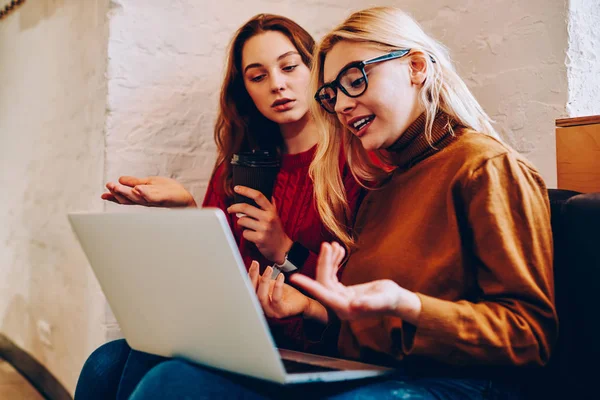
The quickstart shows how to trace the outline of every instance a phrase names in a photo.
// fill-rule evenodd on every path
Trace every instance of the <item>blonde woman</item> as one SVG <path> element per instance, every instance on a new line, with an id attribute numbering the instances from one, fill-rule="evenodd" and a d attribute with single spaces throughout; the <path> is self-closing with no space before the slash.
<path id="1" fill-rule="evenodd" d="M 317 204 L 323 221 L 352 252 L 339 281 L 336 273 L 346 251 L 340 244 L 322 244 L 315 280 L 298 275 L 289 278 L 334 313 L 320 312 L 323 327 L 341 323 L 337 349 L 343 357 L 397 367 L 396 375 L 374 382 L 296 387 L 293 393 L 340 399 L 370 398 L 453 399 L 520 398 L 519 378 L 526 376 L 526 368 L 542 366 L 548 361 L 557 333 L 557 318 L 553 303 L 552 248 L 549 207 L 545 186 L 538 172 L 521 156 L 496 139 L 490 120 L 453 68 L 446 50 L 426 33 L 406 14 L 394 8 L 373 8 L 355 13 L 325 37 L 318 46 L 311 82 L 315 95 L 314 117 L 322 135 L 312 168 Z M 209 398 L 263 398 L 275 392 L 271 385 L 251 383 L 176 361 L 156 367 L 143 379 L 132 399 Z M 342 212 L 346 202 L 337 168 L 339 145 L 344 145 L 346 158 L 356 179 L 372 187 L 359 209 L 353 236 L 344 231 Z M 287 300 L 302 304 L 303 295 L 298 293 Z M 379 159 L 375 164 L 367 152 L 375 152 Z M 279 301 L 274 290 L 273 301 Z"/>

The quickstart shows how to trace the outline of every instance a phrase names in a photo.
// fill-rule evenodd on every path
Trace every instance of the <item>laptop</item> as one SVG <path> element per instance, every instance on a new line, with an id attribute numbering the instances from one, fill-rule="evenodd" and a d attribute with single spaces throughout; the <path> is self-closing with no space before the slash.
<path id="1" fill-rule="evenodd" d="M 282 384 L 351 380 L 379 376 L 392 372 L 388 368 L 352 361 L 314 355 L 276 348 L 260 304 L 256 296 L 226 218 L 219 208 L 199 209 L 154 209 L 150 212 L 136 210 L 110 213 L 69 213 L 68 218 L 129 345 L 136 350 L 168 357 L 177 357 L 205 366 Z"/>

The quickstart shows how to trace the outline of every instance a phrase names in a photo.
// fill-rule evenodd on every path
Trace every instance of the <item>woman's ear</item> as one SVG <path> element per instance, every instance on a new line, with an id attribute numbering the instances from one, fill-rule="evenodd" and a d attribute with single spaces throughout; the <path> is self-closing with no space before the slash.
<path id="1" fill-rule="evenodd" d="M 410 76 L 412 85 L 422 85 L 425 81 L 427 77 L 427 63 L 425 57 L 421 54 L 414 54 L 410 59 L 409 64 Z"/>

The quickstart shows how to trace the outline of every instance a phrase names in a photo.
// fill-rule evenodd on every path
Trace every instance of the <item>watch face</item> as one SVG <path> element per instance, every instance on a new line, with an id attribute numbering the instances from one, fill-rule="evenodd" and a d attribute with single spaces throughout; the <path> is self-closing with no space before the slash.
<path id="1" fill-rule="evenodd" d="M 278 268 L 275 266 L 273 266 L 273 272 L 271 278 L 272 280 L 276 279 L 279 274 L 282 273 L 279 268 Z"/>
<path id="2" fill-rule="evenodd" d="M 287 257 L 286 258 L 283 264 L 279 265 L 280 264 L 274 264 L 274 268 L 276 267 L 281 271 L 286 272 L 290 272 L 298 269 L 295 265 L 288 260 Z"/>

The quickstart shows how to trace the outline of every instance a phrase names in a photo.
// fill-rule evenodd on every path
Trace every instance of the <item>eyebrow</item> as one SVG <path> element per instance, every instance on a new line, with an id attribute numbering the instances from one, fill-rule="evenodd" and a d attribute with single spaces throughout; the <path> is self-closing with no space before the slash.
<path id="1" fill-rule="evenodd" d="M 296 51 L 290 51 L 280 55 L 277 59 L 277 61 L 279 61 L 289 56 L 294 55 L 301 55 Z M 259 63 L 253 63 L 248 65 L 247 65 L 244 70 L 244 73 L 246 73 L 248 69 L 254 68 L 258 68 L 263 67 L 263 65 Z"/>
<path id="2" fill-rule="evenodd" d="M 349 66 L 353 64 L 355 64 L 361 62 L 360 60 L 355 60 L 347 63 L 339 70 L 334 79 L 335 81 L 341 72 Z M 334 80 L 327 81 L 324 80 L 324 83 L 330 83 Z"/>

